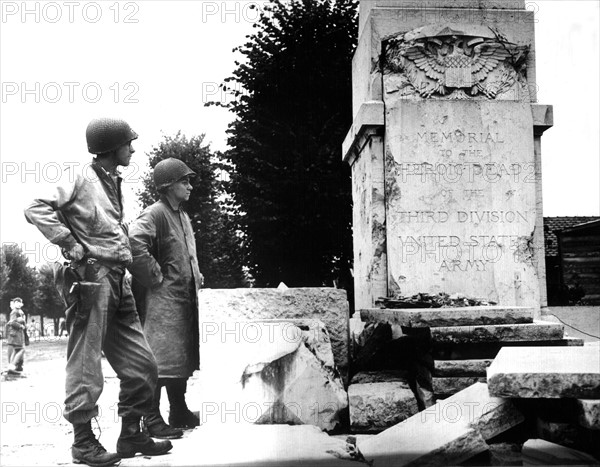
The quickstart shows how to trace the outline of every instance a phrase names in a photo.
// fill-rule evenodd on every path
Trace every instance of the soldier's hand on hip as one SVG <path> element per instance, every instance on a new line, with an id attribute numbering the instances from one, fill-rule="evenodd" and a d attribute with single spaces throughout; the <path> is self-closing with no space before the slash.
<path id="1" fill-rule="evenodd" d="M 67 250 L 68 249 L 63 249 L 63 254 L 67 260 L 74 261 L 76 262 L 82 259 L 85 253 L 83 247 L 79 244 L 75 244 L 74 246 Z"/>

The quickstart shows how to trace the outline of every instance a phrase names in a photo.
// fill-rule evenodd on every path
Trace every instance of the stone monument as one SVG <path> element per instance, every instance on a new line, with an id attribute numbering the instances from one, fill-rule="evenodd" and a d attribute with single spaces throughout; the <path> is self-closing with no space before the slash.
<path id="1" fill-rule="evenodd" d="M 344 159 L 352 166 L 353 192 L 354 258 L 356 310 L 372 308 L 379 297 L 410 296 L 420 293 L 458 294 L 505 307 L 525 307 L 537 310 L 546 303 L 541 186 L 541 134 L 552 125 L 552 106 L 536 104 L 534 17 L 523 1 L 467 0 L 443 1 L 371 0 L 360 2 L 360 38 L 353 62 L 353 105 L 354 121 L 343 146 Z"/>

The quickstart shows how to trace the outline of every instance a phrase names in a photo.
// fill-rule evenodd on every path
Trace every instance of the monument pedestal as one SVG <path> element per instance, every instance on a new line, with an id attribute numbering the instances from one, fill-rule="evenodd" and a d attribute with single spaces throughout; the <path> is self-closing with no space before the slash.
<path id="1" fill-rule="evenodd" d="M 344 156 L 353 169 L 355 308 L 371 309 L 379 297 L 410 296 L 417 294 L 458 294 L 504 307 L 531 307 L 538 318 L 540 306 L 546 303 L 541 188 L 541 134 L 552 125 L 552 107 L 536 104 L 533 13 L 525 9 L 524 2 L 425 2 L 420 9 L 413 1 L 361 1 L 360 39 L 353 63 L 354 123 L 343 145 Z"/>

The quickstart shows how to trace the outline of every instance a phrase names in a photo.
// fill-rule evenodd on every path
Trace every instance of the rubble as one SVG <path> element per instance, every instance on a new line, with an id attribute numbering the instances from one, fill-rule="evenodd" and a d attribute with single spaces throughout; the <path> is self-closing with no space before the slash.
<path id="1" fill-rule="evenodd" d="M 358 449 L 367 461 L 372 463 L 373 467 L 413 465 L 454 465 L 488 449 L 485 441 L 521 423 L 525 419 L 509 400 L 489 397 L 486 383 L 476 383 L 470 387 L 438 403 L 377 435 L 358 442 Z"/>

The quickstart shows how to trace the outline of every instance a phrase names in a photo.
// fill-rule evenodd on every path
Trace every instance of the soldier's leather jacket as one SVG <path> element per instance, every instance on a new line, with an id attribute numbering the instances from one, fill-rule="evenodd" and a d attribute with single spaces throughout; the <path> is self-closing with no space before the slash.
<path id="1" fill-rule="evenodd" d="M 110 267 L 130 264 L 132 260 L 131 248 L 128 237 L 127 226 L 123 220 L 123 203 L 121 191 L 122 178 L 117 177 L 116 181 L 100 166 L 95 162 L 78 173 L 64 174 L 63 181 L 50 197 L 35 199 L 31 205 L 25 209 L 25 216 L 28 222 L 35 225 L 48 240 L 64 249 L 69 250 L 77 243 L 81 244 L 85 251 L 85 258 L 93 258 Z"/>

